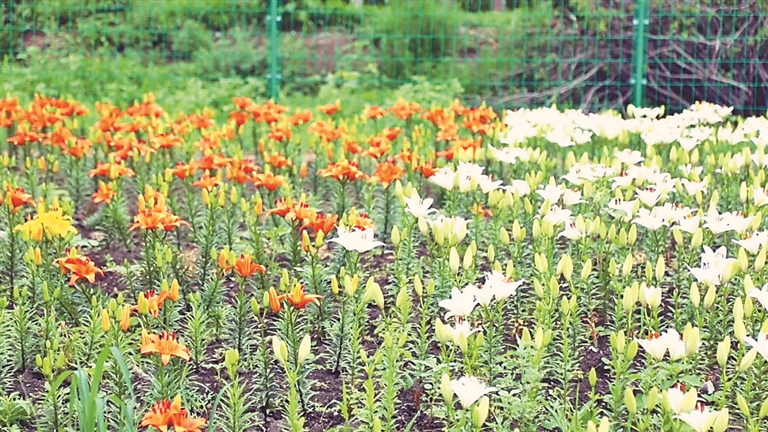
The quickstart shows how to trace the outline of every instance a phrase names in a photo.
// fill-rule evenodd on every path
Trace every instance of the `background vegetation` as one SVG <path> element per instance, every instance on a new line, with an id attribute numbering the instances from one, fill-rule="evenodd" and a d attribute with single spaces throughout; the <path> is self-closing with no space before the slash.
<path id="1" fill-rule="evenodd" d="M 635 74 L 633 65 L 637 45 L 636 0 L 506 0 L 505 12 L 494 12 L 492 0 L 365 0 L 363 8 L 344 0 L 280 0 L 278 30 L 281 86 L 284 96 L 312 97 L 331 84 L 364 93 L 413 83 L 416 76 L 441 86 L 461 83 L 465 101 L 507 107 L 553 104 L 593 109 L 624 106 L 630 102 Z M 164 102 L 173 103 L 185 93 L 203 90 L 213 103 L 226 92 L 241 91 L 256 98 L 265 96 L 269 56 L 268 1 L 218 0 L 186 0 L 159 2 L 132 0 L 17 0 L 0 2 L 0 55 L 9 55 L 3 70 L 4 86 L 56 94 L 96 95 L 120 100 L 122 91 L 132 101 L 141 90 L 180 95 Z M 647 82 L 646 103 L 680 109 L 699 99 L 735 106 L 737 112 L 749 115 L 767 110 L 768 4 L 758 0 L 648 0 L 650 9 L 644 58 Z"/>

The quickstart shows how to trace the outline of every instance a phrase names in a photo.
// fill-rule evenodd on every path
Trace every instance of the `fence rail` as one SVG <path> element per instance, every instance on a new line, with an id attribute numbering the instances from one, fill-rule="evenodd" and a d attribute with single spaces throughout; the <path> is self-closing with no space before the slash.
<path id="1" fill-rule="evenodd" d="M 419 75 L 439 85 L 459 81 L 468 100 L 507 107 L 557 104 L 588 109 L 619 108 L 631 102 L 637 105 L 665 105 L 673 111 L 700 99 L 733 106 L 743 114 L 764 114 L 768 108 L 768 3 L 764 0 L 322 0 L 16 0 L 0 2 L 0 56 L 7 53 L 28 63 L 29 49 L 46 59 L 46 67 L 34 69 L 34 79 L 48 82 L 46 89 L 71 93 L 73 84 L 89 81 L 141 80 L 143 75 L 154 74 L 146 89 L 180 79 L 218 80 L 230 77 L 254 77 L 264 81 L 265 96 L 277 97 L 283 92 L 313 93 L 332 73 L 351 72 L 357 86 L 401 85 Z M 125 67 L 111 67 L 104 62 L 128 61 Z M 72 57 L 86 59 L 72 67 Z"/>

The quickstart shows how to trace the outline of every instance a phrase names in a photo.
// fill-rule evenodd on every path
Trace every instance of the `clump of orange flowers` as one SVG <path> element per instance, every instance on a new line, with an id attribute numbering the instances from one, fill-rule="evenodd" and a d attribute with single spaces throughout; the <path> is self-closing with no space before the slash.
<path id="1" fill-rule="evenodd" d="M 239 258 L 235 261 L 233 265 L 227 265 L 223 270 L 227 271 L 234 270 L 236 274 L 242 278 L 247 278 L 258 272 L 263 274 L 267 271 L 263 265 L 253 262 L 253 256 L 248 253 L 244 254 L 241 254 Z"/>
<path id="2" fill-rule="evenodd" d="M 173 401 L 167 400 L 162 400 L 156 403 L 143 417 L 140 426 L 144 427 L 146 426 L 153 427 L 163 432 L 167 432 L 169 427 L 173 427 L 175 432 L 199 432 L 208 421 L 204 418 L 195 418 L 189 417 L 187 410 L 181 407 L 181 396 L 179 395 Z"/>
<path id="3" fill-rule="evenodd" d="M 167 365 L 174 356 L 187 361 L 190 359 L 190 353 L 188 348 L 184 345 L 178 342 L 175 333 L 163 332 L 159 334 L 148 334 L 145 329 L 142 333 L 141 347 L 140 352 L 145 355 L 156 353 L 160 355 L 162 364 Z"/>
<path id="4" fill-rule="evenodd" d="M 329 177 L 341 181 L 353 181 L 366 178 L 366 174 L 361 171 L 357 162 L 346 160 L 339 162 L 331 162 L 326 168 L 318 170 L 319 174 L 324 177 Z"/>
<path id="5" fill-rule="evenodd" d="M 129 229 L 132 231 L 137 229 L 146 230 L 153 230 L 161 228 L 166 231 L 170 231 L 183 225 L 190 226 L 187 222 L 182 220 L 167 209 L 165 196 L 148 188 L 144 195 L 139 195 L 138 202 L 139 213 L 134 217 L 134 222 Z M 148 200 L 145 196 L 149 197 Z"/>
<path id="6" fill-rule="evenodd" d="M 98 268 L 95 264 L 89 257 L 81 255 L 73 248 L 66 257 L 54 260 L 53 265 L 58 265 L 62 273 L 69 273 L 70 275 L 69 285 L 72 286 L 80 280 L 85 279 L 91 283 L 95 282 L 95 278 L 97 274 L 103 276 L 104 274 L 102 270 Z"/>
<path id="7" fill-rule="evenodd" d="M 372 180 L 380 181 L 385 189 L 386 189 L 394 182 L 401 178 L 405 173 L 404 169 L 397 164 L 391 161 L 386 161 L 379 164 L 371 177 Z"/>
<path id="8" fill-rule="evenodd" d="M 116 194 L 116 190 L 112 188 L 112 186 L 103 182 L 100 182 L 98 189 L 92 196 L 94 204 L 98 204 L 103 202 L 109 205 Z"/>
<path id="9" fill-rule="evenodd" d="M 304 286 L 298 282 L 294 282 L 292 290 L 287 293 L 278 295 L 274 287 L 270 288 L 268 294 L 270 307 L 273 312 L 277 314 L 282 310 L 282 301 L 287 301 L 292 306 L 297 309 L 303 309 L 310 304 L 320 305 L 320 300 L 322 300 L 323 296 L 314 294 L 307 294 L 304 290 Z"/>

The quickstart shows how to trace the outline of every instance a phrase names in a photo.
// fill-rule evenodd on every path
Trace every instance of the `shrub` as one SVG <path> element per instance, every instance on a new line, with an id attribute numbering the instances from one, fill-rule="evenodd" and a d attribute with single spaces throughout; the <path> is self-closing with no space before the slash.
<path id="1" fill-rule="evenodd" d="M 381 15 L 374 32 L 374 43 L 379 45 L 383 58 L 381 68 L 385 76 L 397 80 L 403 80 L 410 76 L 419 75 L 431 76 L 436 68 L 447 58 L 456 56 L 456 42 L 460 27 L 460 19 L 453 9 L 439 0 L 413 0 L 406 3 L 402 10 L 393 9 Z"/>

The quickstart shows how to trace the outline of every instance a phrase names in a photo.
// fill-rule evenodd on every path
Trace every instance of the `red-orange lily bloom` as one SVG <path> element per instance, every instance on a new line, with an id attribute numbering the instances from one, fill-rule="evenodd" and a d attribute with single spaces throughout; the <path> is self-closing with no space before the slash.
<path id="1" fill-rule="evenodd" d="M 304 286 L 296 282 L 291 292 L 287 293 L 285 298 L 291 305 L 297 309 L 302 309 L 311 303 L 318 305 L 320 304 L 320 301 L 323 297 L 319 295 L 311 294 L 306 294 L 304 291 Z"/>
<path id="2" fill-rule="evenodd" d="M 103 271 L 97 267 L 93 261 L 89 257 L 80 255 L 71 255 L 64 258 L 54 260 L 53 264 L 59 266 L 62 272 L 71 272 L 69 284 L 71 286 L 75 284 L 78 280 L 83 279 L 87 280 L 91 283 L 95 282 L 95 278 L 96 274 L 104 275 Z"/>
<path id="3" fill-rule="evenodd" d="M 97 191 L 92 196 L 94 204 L 97 204 L 103 202 L 109 204 L 112 200 L 115 195 L 116 195 L 116 191 L 109 185 L 104 183 L 100 183 Z"/>
<path id="4" fill-rule="evenodd" d="M 167 365 L 173 356 L 189 361 L 190 357 L 189 349 L 184 345 L 179 343 L 174 333 L 163 332 L 158 335 L 154 334 L 149 334 L 142 338 L 142 345 L 140 350 L 141 354 L 147 354 L 158 353 L 161 357 L 162 364 Z"/>
<path id="5" fill-rule="evenodd" d="M 253 258 L 251 254 L 241 254 L 240 258 L 238 259 L 232 267 L 239 276 L 245 278 L 250 276 L 258 272 L 265 273 L 266 269 L 263 265 L 255 263 L 254 264 L 252 260 Z"/>

